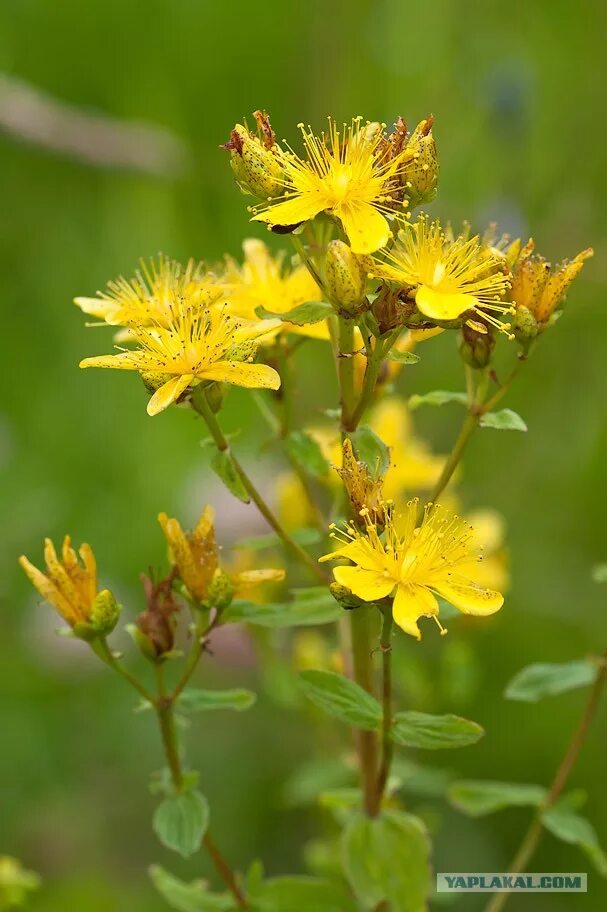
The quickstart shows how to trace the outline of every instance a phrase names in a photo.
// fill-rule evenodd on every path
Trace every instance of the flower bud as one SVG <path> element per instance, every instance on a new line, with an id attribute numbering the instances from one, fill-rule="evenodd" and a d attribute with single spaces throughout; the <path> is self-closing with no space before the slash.
<path id="1" fill-rule="evenodd" d="M 121 607 L 117 602 L 110 590 L 104 589 L 98 593 L 93 602 L 89 622 L 92 628 L 101 636 L 106 636 L 113 631 L 118 621 L 121 611 Z"/>
<path id="2" fill-rule="evenodd" d="M 525 341 L 534 338 L 538 333 L 538 324 L 534 315 L 526 306 L 521 304 L 516 309 L 516 313 L 513 322 L 513 328 L 515 335 L 519 341 Z"/>
<path id="3" fill-rule="evenodd" d="M 283 168 L 272 149 L 265 146 L 259 138 L 252 133 L 244 126 L 237 124 L 231 132 L 230 139 L 223 147 L 231 153 L 230 164 L 240 187 L 245 193 L 249 193 L 262 199 L 274 198 L 283 194 L 284 188 Z"/>
<path id="4" fill-rule="evenodd" d="M 407 149 L 413 152 L 413 159 L 404 172 L 405 192 L 410 208 L 432 201 L 436 194 L 438 178 L 438 163 L 436 147 L 432 131 L 433 118 L 431 116 L 421 121 L 411 135 L 407 144 Z"/>
<path id="5" fill-rule="evenodd" d="M 209 585 L 206 600 L 210 606 L 222 610 L 228 607 L 232 601 L 234 594 L 234 587 L 229 577 L 219 566 L 215 571 L 212 579 Z"/>
<path id="6" fill-rule="evenodd" d="M 354 595 L 347 587 L 336 582 L 332 582 L 329 587 L 330 590 L 333 597 L 341 607 L 347 610 L 351 610 L 368 604 L 368 603 Z"/>
<path id="7" fill-rule="evenodd" d="M 481 369 L 489 365 L 496 342 L 494 334 L 490 332 L 485 325 L 476 321 L 471 325 L 472 321 L 469 321 L 462 326 L 459 342 L 460 355 L 466 364 L 475 369 Z"/>
<path id="8" fill-rule="evenodd" d="M 335 302 L 339 309 L 349 314 L 357 313 L 364 301 L 367 276 L 367 272 L 363 258 L 354 254 L 349 246 L 340 240 L 333 240 L 328 244 L 325 261 L 325 282 L 330 296 Z"/>

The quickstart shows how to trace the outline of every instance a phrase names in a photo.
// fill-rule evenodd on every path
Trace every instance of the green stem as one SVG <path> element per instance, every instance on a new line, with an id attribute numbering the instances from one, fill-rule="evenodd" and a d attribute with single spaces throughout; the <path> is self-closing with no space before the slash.
<path id="1" fill-rule="evenodd" d="M 563 758 L 556 772 L 546 797 L 530 824 L 510 867 L 509 873 L 516 874 L 524 872 L 535 851 L 543 833 L 542 814 L 555 804 L 562 793 L 570 777 L 586 738 L 587 733 L 594 718 L 607 680 L 607 651 L 602 655 L 600 668 L 583 710 L 582 715 Z M 510 893 L 501 893 L 494 895 L 486 907 L 485 912 L 501 912 Z"/>
<path id="2" fill-rule="evenodd" d="M 452 450 L 446 462 L 441 475 L 429 499 L 430 502 L 436 502 L 449 483 L 462 457 L 464 451 L 473 433 L 478 425 L 479 419 L 479 415 L 473 412 L 468 412 Z"/>
<path id="3" fill-rule="evenodd" d="M 184 779 L 177 741 L 174 714 L 174 696 L 166 694 L 164 680 L 164 671 L 162 665 L 157 665 L 157 695 L 155 704 L 166 761 L 170 771 L 173 784 L 177 792 L 182 791 Z M 233 896 L 237 906 L 241 909 L 246 909 L 248 905 L 245 897 L 236 879 L 235 875 L 207 831 L 203 838 L 203 844 L 211 859 L 217 872 Z"/>
<path id="4" fill-rule="evenodd" d="M 275 516 L 230 448 L 228 443 L 209 404 L 204 391 L 197 386 L 192 396 L 192 403 L 195 409 L 203 418 L 219 451 L 229 453 L 235 469 L 247 493 L 263 517 L 277 534 L 294 557 L 303 563 L 325 584 L 326 577 L 315 560 L 301 548 L 283 527 Z"/>
<path id="5" fill-rule="evenodd" d="M 509 390 L 513 382 L 516 378 L 521 370 L 524 363 L 525 363 L 525 359 L 520 359 L 513 369 L 499 388 L 483 405 L 483 413 L 491 411 L 501 400 Z"/>
<path id="6" fill-rule="evenodd" d="M 384 345 L 380 342 L 376 340 L 375 345 L 367 360 L 367 364 L 365 372 L 361 394 L 358 404 L 351 414 L 342 420 L 344 424 L 344 429 L 349 432 L 355 431 L 372 400 L 383 358 L 384 352 Z"/>
<path id="7" fill-rule="evenodd" d="M 350 611 L 353 679 L 369 693 L 373 695 L 374 687 L 371 644 L 372 638 L 372 622 L 373 608 L 360 607 Z M 378 755 L 376 734 L 372 731 L 358 730 L 357 737 L 364 810 L 371 817 L 376 816 L 378 812 L 376 785 L 377 781 Z"/>
<path id="8" fill-rule="evenodd" d="M 349 429 L 350 416 L 354 409 L 355 392 L 354 387 L 354 362 L 353 358 L 354 338 L 354 323 L 350 320 L 339 317 L 339 337 L 338 368 L 341 403 L 342 425 L 344 430 Z"/>
<path id="9" fill-rule="evenodd" d="M 147 690 L 114 656 L 105 638 L 100 638 L 94 642 L 94 650 L 99 657 L 125 680 L 147 701 L 153 704 L 154 698 Z"/>
<path id="10" fill-rule="evenodd" d="M 392 707 L 392 665 L 391 661 L 392 649 L 391 640 L 393 624 L 392 605 L 385 605 L 383 609 L 383 618 L 380 645 L 382 656 L 382 700 L 383 708 L 382 731 L 382 759 L 377 784 L 377 807 L 380 809 L 391 767 L 393 752 L 393 744 L 391 732 L 393 718 Z"/>

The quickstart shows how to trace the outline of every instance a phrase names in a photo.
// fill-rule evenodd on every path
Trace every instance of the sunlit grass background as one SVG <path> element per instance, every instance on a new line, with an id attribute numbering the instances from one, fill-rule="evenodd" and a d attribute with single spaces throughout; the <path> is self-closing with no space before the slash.
<path id="1" fill-rule="evenodd" d="M 165 557 L 155 517 L 160 508 L 190 519 L 206 499 L 215 499 L 224 535 L 260 529 L 256 517 L 217 488 L 199 444 L 202 430 L 191 412 L 175 409 L 153 420 L 145 414 L 145 395 L 135 377 L 117 372 L 78 372 L 81 356 L 109 351 L 110 333 L 86 327 L 70 299 L 94 291 L 144 257 L 162 251 L 178 258 L 237 255 L 243 235 L 266 236 L 247 222 L 246 203 L 233 184 L 226 154 L 218 149 L 235 121 L 260 106 L 270 111 L 279 136 L 294 137 L 298 120 L 321 126 L 329 111 L 339 119 L 358 114 L 391 122 L 399 112 L 411 123 L 432 111 L 441 159 L 440 193 L 432 210 L 458 223 L 465 218 L 480 226 L 495 218 L 504 229 L 534 235 L 540 250 L 555 260 L 593 244 L 597 254 L 576 285 L 566 316 L 544 341 L 509 401 L 530 425 L 527 436 L 486 430 L 471 445 L 462 477 L 466 503 L 500 508 L 507 521 L 513 583 L 505 608 L 493 621 L 456 628 L 440 642 L 431 629 L 422 645 L 404 643 L 398 655 L 414 707 L 460 712 L 485 724 L 488 736 L 476 747 L 431 760 L 467 776 L 547 783 L 580 712 L 583 694 L 577 691 L 536 707 L 503 701 L 503 688 L 515 671 L 531 661 L 563 661 L 606 648 L 606 592 L 591 581 L 592 566 L 607 558 L 605 365 L 607 361 L 605 124 L 600 115 L 606 72 L 604 42 L 607 11 L 599 2 L 370 2 L 305 3 L 100 0 L 87 1 L 4 0 L 0 10 L 0 67 L 60 99 L 113 116 L 163 125 L 181 138 L 190 155 L 188 171 L 171 179 L 96 167 L 2 136 L 0 140 L 0 292 L 3 348 L 0 423 L 1 556 L 0 851 L 17 855 L 45 878 L 34 910 L 151 911 L 166 908 L 147 882 L 146 865 L 155 860 L 190 878 L 210 873 L 203 858 L 179 864 L 157 844 L 148 827 L 154 800 L 146 791 L 147 774 L 161 763 L 151 718 L 131 715 L 132 697 L 78 645 L 53 636 L 55 618 L 36 602 L 15 562 L 20 552 L 40 560 L 42 536 L 71 534 L 94 545 L 104 577 L 133 612 L 138 610 L 137 574 Z M 292 769 L 310 755 L 308 722 L 263 694 L 255 709 L 241 716 L 216 715 L 189 734 L 192 760 L 203 770 L 202 788 L 210 795 L 217 838 L 240 867 L 256 853 L 273 873 L 302 869 L 302 846 L 322 820 L 307 810 L 284 809 L 284 784 Z M 501 870 L 507 865 L 529 815 L 523 809 L 472 822 L 434 806 L 438 870 Z M 589 792 L 588 815 L 607 844 L 605 706 L 571 781 Z M 403 390 L 458 389 L 462 382 L 451 336 L 425 345 L 421 364 L 406 373 Z M 234 643 L 206 662 L 200 681 L 264 689 L 248 644 Z M 320 397 L 336 401 L 326 351 L 320 346 L 299 381 L 301 414 L 314 418 Z M 245 393 L 231 393 L 226 425 L 246 428 L 239 442 L 255 458 L 259 478 L 269 480 L 275 465 L 250 450 L 258 417 Z M 589 870 L 584 856 L 546 836 L 533 870 Z M 440 452 L 449 446 L 457 427 L 457 408 L 449 406 L 420 415 L 422 429 Z M 556 896 L 512 899 L 512 909 L 570 909 L 571 899 Z M 575 900 L 576 908 L 603 909 L 606 887 L 592 873 L 590 894 Z"/>

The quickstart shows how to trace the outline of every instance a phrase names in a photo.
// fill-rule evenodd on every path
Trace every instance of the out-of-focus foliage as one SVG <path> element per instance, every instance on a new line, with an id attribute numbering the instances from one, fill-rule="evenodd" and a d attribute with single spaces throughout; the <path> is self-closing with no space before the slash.
<path id="1" fill-rule="evenodd" d="M 265 4 L 108 0 L 83 3 L 5 0 L 0 11 L 0 68 L 63 100 L 119 118 L 150 121 L 172 130 L 189 149 L 189 170 L 173 178 L 94 166 L 0 136 L 0 293 L 4 368 L 0 395 L 1 603 L 0 723 L 4 741 L 0 759 L 0 849 L 43 875 L 44 887 L 31 902 L 37 911 L 74 907 L 89 912 L 165 909 L 145 877 L 146 864 L 167 859 L 147 827 L 153 802 L 140 783 L 161 758 L 148 714 L 131 717 L 123 685 L 94 663 L 82 644 L 53 637 L 54 616 L 38 606 L 15 562 L 21 552 L 35 556 L 43 534 L 61 537 L 66 530 L 94 545 L 100 566 L 111 566 L 114 578 L 101 577 L 132 613 L 141 609 L 137 574 L 165 556 L 154 518 L 160 509 L 194 519 L 204 501 L 215 501 L 222 540 L 265 531 L 251 508 L 229 499 L 207 468 L 195 415 L 174 409 L 153 420 L 144 413 L 145 391 L 120 372 L 78 372 L 79 358 L 107 351 L 106 331 L 86 329 L 71 302 L 156 252 L 216 260 L 226 251 L 238 257 L 242 235 L 267 237 L 261 225 L 247 225 L 245 208 L 220 145 L 236 119 L 260 106 L 270 111 L 280 138 L 300 121 L 320 126 L 328 112 L 347 119 L 354 113 L 388 121 L 400 112 L 412 123 L 433 111 L 441 161 L 441 199 L 429 210 L 479 225 L 497 216 L 503 229 L 527 236 L 531 227 L 539 248 L 555 259 L 592 244 L 597 254 L 577 283 L 566 315 L 540 346 L 508 401 L 530 428 L 526 436 L 483 431 L 469 448 L 461 486 L 470 509 L 490 502 L 506 516 L 513 583 L 504 609 L 486 626 L 461 626 L 446 638 L 395 644 L 395 665 L 416 710 L 461 713 L 482 723 L 488 734 L 474 749 L 458 752 L 451 761 L 459 778 L 547 783 L 575 723 L 583 694 L 573 690 L 539 712 L 530 704 L 503 701 L 502 692 L 517 670 L 534 662 L 566 662 L 606 648 L 605 593 L 591 579 L 591 568 L 606 559 L 604 366 L 607 360 L 605 156 L 607 129 L 599 116 L 606 71 L 603 43 L 607 12 L 598 0 L 486 4 L 377 2 Z M 289 712 L 293 689 L 273 665 L 268 647 L 245 640 L 219 640 L 198 679 L 202 685 L 249 686 L 263 693 L 255 708 L 236 719 L 210 714 L 189 740 L 213 800 L 215 832 L 238 867 L 256 845 L 271 875 L 298 868 L 313 812 L 287 806 L 286 783 L 309 753 L 309 731 Z M 518 809 L 478 823 L 448 813 L 435 834 L 439 870 L 504 869 L 528 817 Z M 592 794 L 592 819 L 604 844 L 607 826 L 603 708 L 572 781 Z M 456 357 L 446 357 L 454 339 L 448 333 L 426 343 L 420 365 L 405 373 L 410 392 L 462 388 Z M 445 453 L 456 429 L 458 413 L 423 409 L 416 425 Z M 535 870 L 577 870 L 585 865 L 574 849 L 546 837 Z M 300 386 L 300 408 L 312 423 L 319 391 L 334 381 L 320 346 L 318 368 Z M 230 392 L 226 425 L 243 428 L 242 449 L 258 416 L 240 391 Z M 199 855 L 174 871 L 186 880 L 211 873 Z M 599 887 L 577 901 L 586 910 L 603 908 Z M 268 484 L 275 467 L 271 451 L 256 464 Z M 566 903 L 556 893 L 544 907 L 558 912 Z M 538 908 L 537 899 L 520 896 L 518 909 Z M 438 819 L 430 798 L 424 800 L 430 822 Z"/>

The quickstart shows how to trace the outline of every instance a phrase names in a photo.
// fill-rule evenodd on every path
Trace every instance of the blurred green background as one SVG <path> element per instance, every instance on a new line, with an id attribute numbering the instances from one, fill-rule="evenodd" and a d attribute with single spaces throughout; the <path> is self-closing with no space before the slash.
<path id="1" fill-rule="evenodd" d="M 541 252 L 555 260 L 593 244 L 596 254 L 575 287 L 566 316 L 542 343 L 508 402 L 530 425 L 527 436 L 484 431 L 470 447 L 462 482 L 468 505 L 494 505 L 506 516 L 513 582 L 504 610 L 489 623 L 454 627 L 449 637 L 399 644 L 398 659 L 416 707 L 461 712 L 485 724 L 488 734 L 478 746 L 437 760 L 466 776 L 546 783 L 573 730 L 584 696 L 577 691 L 537 706 L 504 702 L 501 692 L 515 671 L 532 661 L 565 661 L 606 647 L 605 591 L 591 581 L 592 566 L 607 559 L 605 369 L 607 354 L 605 121 L 599 115 L 607 71 L 604 44 L 607 8 L 597 0 L 501 3 L 310 0 L 306 3 L 101 0 L 87 1 L 2 0 L 0 7 L 0 69 L 82 110 L 163 126 L 183 143 L 186 164 L 179 173 L 155 175 L 118 167 L 103 167 L 23 141 L 12 130 L 0 135 L 0 295 L 3 335 L 0 429 L 1 554 L 0 853 L 16 854 L 45 878 L 32 909 L 149 912 L 166 908 L 147 881 L 146 865 L 157 860 L 186 878 L 210 874 L 203 858 L 177 864 L 148 831 L 153 804 L 145 779 L 162 762 L 151 718 L 131 715 L 132 697 L 76 643 L 53 637 L 56 620 L 35 598 L 15 562 L 22 551 L 39 563 L 43 535 L 90 541 L 96 551 L 104 579 L 137 612 L 137 573 L 165 557 L 155 516 L 160 508 L 191 521 L 205 499 L 215 500 L 224 537 L 261 530 L 254 515 L 217 489 L 199 445 L 202 431 L 192 413 L 176 408 L 152 420 L 145 414 L 145 395 L 135 377 L 118 372 L 78 371 L 80 357 L 111 350 L 108 331 L 88 328 L 71 302 L 160 250 L 177 258 L 238 255 L 242 236 L 266 234 L 247 222 L 246 201 L 235 188 L 225 153 L 218 149 L 234 122 L 261 106 L 270 111 L 279 136 L 294 137 L 300 119 L 319 126 L 328 112 L 346 120 L 356 113 L 390 123 L 400 113 L 411 123 L 432 111 L 441 160 L 439 197 L 432 210 L 458 223 L 465 218 L 534 236 Z M 247 715 L 213 717 L 188 735 L 192 761 L 203 770 L 203 788 L 211 797 L 216 836 L 237 866 L 258 854 L 272 873 L 302 869 L 302 845 L 322 821 L 313 812 L 284 807 L 284 785 L 291 771 L 310 754 L 311 723 L 266 696 Z M 437 828 L 436 866 L 442 870 L 504 870 L 529 817 L 523 809 L 472 822 L 429 802 Z M 606 709 L 604 705 L 571 782 L 589 792 L 588 815 L 607 844 Z M 422 363 L 407 373 L 408 391 L 458 387 L 462 379 L 451 336 L 425 345 Z M 264 690 L 247 641 L 224 644 L 199 677 L 211 685 L 243 683 Z M 299 382 L 302 416 L 314 418 L 320 397 L 335 401 L 326 351 L 320 346 Z M 588 896 L 515 897 L 512 910 L 603 909 L 607 888 L 591 871 Z M 532 870 L 588 871 L 586 857 L 546 836 Z M 441 452 L 456 432 L 457 410 L 450 406 L 421 415 L 422 429 Z M 229 428 L 245 425 L 240 447 L 251 449 L 257 417 L 245 393 L 233 392 L 225 422 Z M 268 481 L 274 466 L 252 451 L 260 479 Z M 461 908 L 479 908 L 475 898 L 463 898 Z"/>

